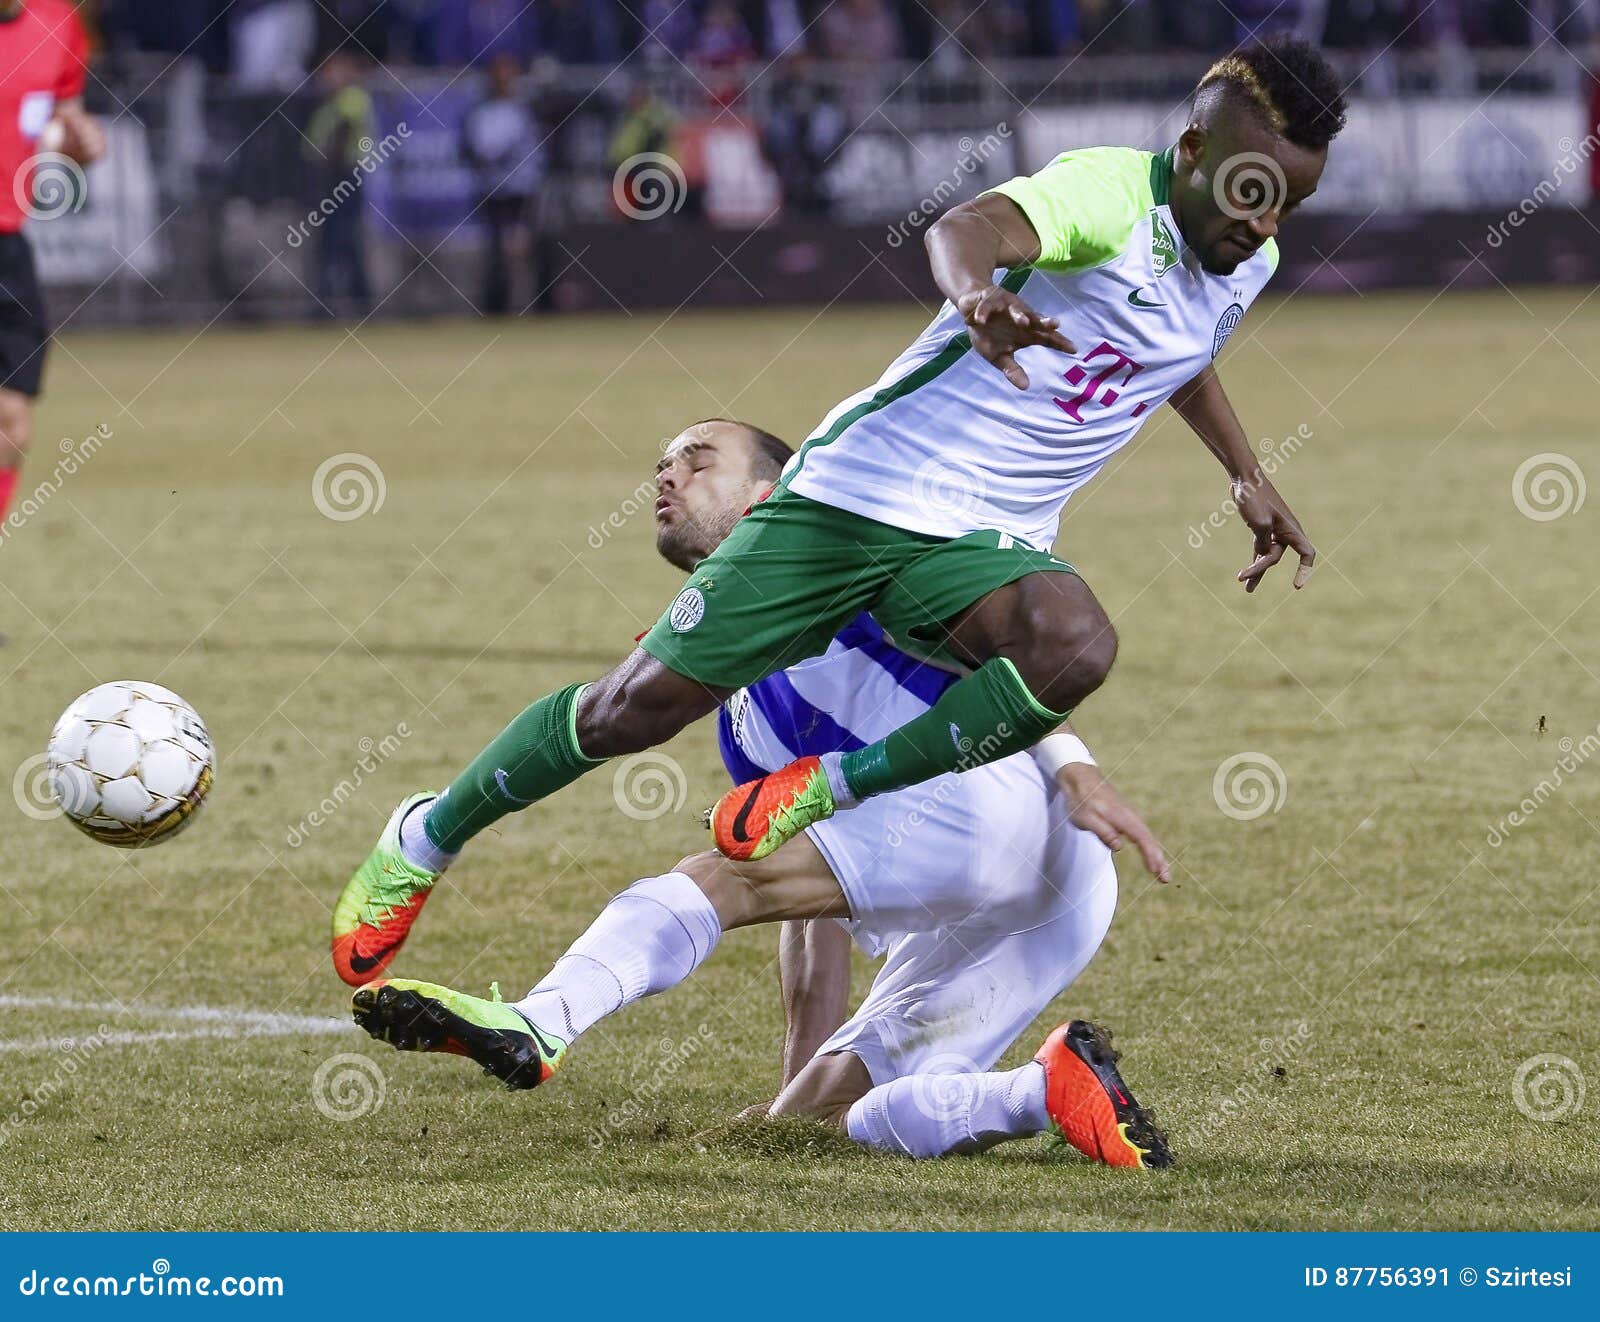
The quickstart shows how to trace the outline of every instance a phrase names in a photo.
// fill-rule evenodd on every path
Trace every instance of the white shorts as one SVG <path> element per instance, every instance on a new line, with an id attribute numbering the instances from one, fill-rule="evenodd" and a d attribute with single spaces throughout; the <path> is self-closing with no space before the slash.
<path id="1" fill-rule="evenodd" d="M 1031 1021 L 1086 968 L 1108 930 L 1116 904 L 1116 878 L 1110 852 L 1096 837 L 1071 825 L 1064 802 L 1029 756 L 1019 755 L 963 774 L 943 776 L 912 789 L 874 798 L 809 829 L 850 903 L 852 933 L 869 955 L 886 951 L 887 959 L 857 1013 L 818 1049 L 819 1055 L 849 1050 L 864 1062 L 876 1086 L 909 1074 L 987 1071 Z"/>

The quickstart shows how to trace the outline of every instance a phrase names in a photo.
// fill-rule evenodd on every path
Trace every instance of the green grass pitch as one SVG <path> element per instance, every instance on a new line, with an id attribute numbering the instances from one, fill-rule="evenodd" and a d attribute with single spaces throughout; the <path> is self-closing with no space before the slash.
<path id="1" fill-rule="evenodd" d="M 772 931 L 735 933 L 691 984 L 601 1024 L 540 1093 L 508 1095 L 461 1061 L 395 1054 L 352 1028 L 326 950 L 331 901 L 402 793 L 439 785 L 530 698 L 607 666 L 671 598 L 679 577 L 653 557 L 646 482 L 663 438 L 706 414 L 737 413 L 798 440 L 838 398 L 873 379 L 923 322 L 918 308 L 653 314 L 523 322 L 70 335 L 54 355 L 26 487 L 48 482 L 67 448 L 104 424 L 112 434 L 0 541 L 0 745 L 7 775 L 41 750 L 55 715 L 80 691 L 110 678 L 158 679 L 202 710 L 221 752 L 215 795 L 191 831 L 161 848 L 125 855 L 6 804 L 0 851 L 0 1213 L 8 1229 L 669 1228 L 1600 1228 L 1600 904 L 1595 895 L 1600 772 L 1582 750 L 1600 722 L 1599 492 L 1560 518 L 1527 518 L 1513 492 L 1523 462 L 1553 452 L 1600 482 L 1593 423 L 1600 310 L 1574 292 L 1521 292 L 1268 301 L 1242 327 L 1221 369 L 1249 431 L 1282 455 L 1278 479 L 1324 554 L 1310 587 L 1295 595 L 1282 568 L 1251 598 L 1231 580 L 1249 556 L 1242 525 L 1205 526 L 1227 493 L 1219 468 L 1165 411 L 1070 506 L 1058 546 L 1101 595 L 1122 633 L 1117 671 L 1080 715 L 1084 735 L 1177 854 L 1176 884 L 1158 889 L 1123 858 L 1121 908 L 1104 951 L 1051 1014 L 1091 1016 L 1115 1028 L 1128 1077 L 1168 1128 L 1181 1166 L 1160 1178 L 1125 1178 L 1037 1142 L 927 1165 L 866 1153 L 807 1125 L 727 1130 L 727 1117 L 773 1091 L 781 1039 Z M 483 992 L 493 979 L 520 995 L 615 891 L 703 845 L 697 814 L 724 786 L 708 725 L 667 747 L 685 776 L 677 809 L 643 823 L 618 812 L 609 768 L 477 842 L 432 901 L 396 971 Z M 318 467 L 343 452 L 367 456 L 382 474 L 382 504 L 356 519 L 327 518 L 312 495 Z M 1261 816 L 1219 810 L 1213 779 L 1239 753 L 1282 768 Z M 1568 1094 L 1516 1091 L 1519 1067 L 1552 1055 Z M 1539 807 L 1508 831 L 1506 817 L 1544 781 Z M 1007 1057 L 1030 1055 L 1047 1017 Z"/>

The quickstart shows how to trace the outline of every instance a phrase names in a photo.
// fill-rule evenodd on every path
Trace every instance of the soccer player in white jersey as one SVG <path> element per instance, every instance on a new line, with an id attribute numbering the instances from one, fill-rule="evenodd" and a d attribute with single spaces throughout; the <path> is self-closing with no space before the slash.
<path id="1" fill-rule="evenodd" d="M 370 1034 L 404 1049 L 463 1053 L 514 1087 L 535 1087 L 562 1063 L 572 1042 L 602 1016 L 687 978 L 730 928 L 787 919 L 840 919 L 868 953 L 887 957 L 863 1005 L 845 1024 L 832 1023 L 811 1060 L 770 1108 L 771 1115 L 811 1115 L 835 1122 L 863 1144 L 925 1158 L 1055 1129 L 1095 1161 L 1134 1167 L 1170 1164 L 1166 1143 L 1117 1072 L 1107 1032 L 1076 1020 L 1049 1033 L 1033 1063 L 995 1073 L 995 1060 L 1093 958 L 1113 915 L 1117 883 L 1108 845 L 1135 839 L 1153 873 L 1165 876 L 1165 856 L 1146 826 L 1097 771 L 1080 741 L 1066 733 L 1050 736 L 1034 751 L 872 800 L 860 810 L 824 822 L 766 861 L 736 862 L 709 851 L 620 894 L 525 999 L 511 1006 L 409 979 L 378 980 L 354 994 L 355 1018 Z M 843 628 L 825 652 L 738 691 L 719 716 L 719 743 L 734 779 L 783 765 L 799 753 L 851 749 L 929 709 L 957 677 L 894 649 L 866 612 Z M 715 420 L 690 427 L 669 447 L 658 470 L 658 550 L 685 570 L 702 561 L 776 480 L 786 448 L 775 438 L 738 422 Z M 843 928 L 818 920 L 818 942 Z"/>
<path id="2" fill-rule="evenodd" d="M 1275 267 L 1278 224 L 1315 189 L 1345 109 L 1337 78 L 1317 50 L 1302 43 L 1269 41 L 1220 59 L 1201 80 L 1179 142 L 1162 154 L 1112 146 L 1072 152 L 947 214 L 927 236 L 933 274 L 948 300 L 928 329 L 873 386 L 836 407 L 790 465 L 776 490 L 705 560 L 631 656 L 601 679 L 546 695 L 513 720 L 440 795 L 416 794 L 399 805 L 380 841 L 347 885 L 334 911 L 333 954 L 342 977 L 356 986 L 387 968 L 445 865 L 484 827 L 551 794 L 608 758 L 660 744 L 742 688 L 824 649 L 843 626 L 867 609 L 899 648 L 968 668 L 928 710 L 863 747 L 803 757 L 728 793 L 710 815 L 715 845 L 729 858 L 762 859 L 809 825 L 869 798 L 1031 748 L 1106 678 L 1115 653 L 1115 632 L 1092 591 L 1050 548 L 1065 500 L 1168 401 L 1225 466 L 1237 507 L 1254 535 L 1254 561 L 1239 574 L 1248 591 L 1291 549 L 1298 557 L 1297 588 L 1311 571 L 1314 548 L 1261 468 L 1211 363 Z"/>

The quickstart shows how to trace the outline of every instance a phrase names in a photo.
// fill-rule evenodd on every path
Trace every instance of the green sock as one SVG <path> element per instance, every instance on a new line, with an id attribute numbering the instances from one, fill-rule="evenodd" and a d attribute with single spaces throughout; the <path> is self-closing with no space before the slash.
<path id="1" fill-rule="evenodd" d="M 1049 711 L 1032 696 L 1011 661 L 996 657 L 946 690 L 929 710 L 870 746 L 843 754 L 839 768 L 852 793 L 863 798 L 920 783 L 943 773 L 970 769 L 1029 748 L 1064 721 L 1068 714 Z"/>
<path id="2" fill-rule="evenodd" d="M 604 759 L 592 759 L 583 754 L 576 740 L 576 705 L 583 685 L 577 683 L 536 701 L 520 714 L 480 753 L 429 808 L 422 822 L 427 837 L 438 849 L 452 853 L 492 823 L 558 791 Z"/>

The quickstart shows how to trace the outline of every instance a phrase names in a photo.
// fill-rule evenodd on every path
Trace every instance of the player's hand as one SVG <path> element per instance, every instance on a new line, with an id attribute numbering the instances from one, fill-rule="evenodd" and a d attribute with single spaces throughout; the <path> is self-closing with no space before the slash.
<path id="1" fill-rule="evenodd" d="M 1267 571 L 1281 560 L 1286 552 L 1293 550 L 1300 560 L 1292 585 L 1298 590 L 1303 587 L 1309 578 L 1317 554 L 1297 519 L 1268 479 L 1258 474 L 1248 479 L 1235 479 L 1232 484 L 1232 498 L 1241 516 L 1254 534 L 1254 561 L 1237 575 L 1249 593 L 1256 589 Z"/>
<path id="2" fill-rule="evenodd" d="M 57 109 L 54 122 L 61 129 L 60 153 L 85 166 L 92 164 L 103 157 L 107 148 L 106 134 L 97 118 L 78 106 L 62 106 Z"/>
<path id="3" fill-rule="evenodd" d="M 1018 390 L 1026 390 L 1030 380 L 1015 358 L 1017 349 L 1036 345 L 1052 348 L 1068 353 L 1076 353 L 1076 347 L 1060 332 L 1058 319 L 1042 316 L 1010 291 L 992 285 L 962 296 L 956 307 L 967 323 L 973 349 L 999 369 Z"/>
<path id="4" fill-rule="evenodd" d="M 1113 852 L 1120 850 L 1125 841 L 1131 841 L 1136 847 L 1148 872 L 1160 883 L 1170 882 L 1170 864 L 1162 845 L 1137 812 L 1105 777 L 1098 767 L 1087 763 L 1070 763 L 1057 773 L 1057 781 L 1068 803 L 1070 820 L 1079 828 L 1093 833 Z"/>

